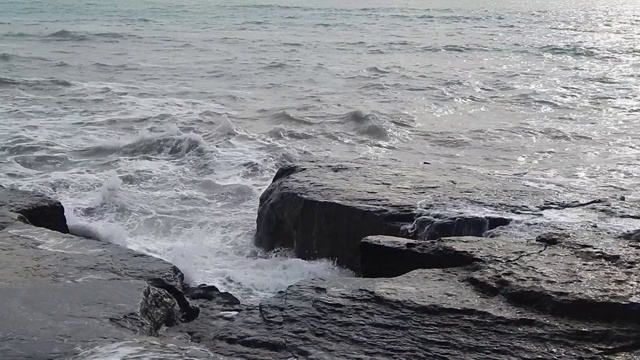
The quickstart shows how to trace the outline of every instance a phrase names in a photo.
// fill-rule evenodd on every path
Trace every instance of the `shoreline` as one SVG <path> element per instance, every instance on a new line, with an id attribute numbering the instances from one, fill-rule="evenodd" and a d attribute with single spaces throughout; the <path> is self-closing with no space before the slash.
<path id="1" fill-rule="evenodd" d="M 9 347 L 37 356 L 60 345 L 59 356 L 76 356 L 78 347 L 89 348 L 100 338 L 116 342 L 142 336 L 156 337 L 161 343 L 179 340 L 183 344 L 197 344 L 221 358 L 454 358 L 542 358 L 621 358 L 640 355 L 640 291 L 640 279 L 635 271 L 640 254 L 637 232 L 629 232 L 640 219 L 639 206 L 617 194 L 604 199 L 590 194 L 551 191 L 447 166 L 404 167 L 394 164 L 308 163 L 282 167 L 260 199 L 255 242 L 267 251 L 285 246 L 302 259 L 332 258 L 361 276 L 311 279 L 294 284 L 257 305 L 241 304 L 237 298 L 212 286 L 186 284 L 180 269 L 165 261 L 112 244 L 65 234 L 60 222 L 40 221 L 52 217 L 59 220 L 62 204 L 39 195 L 0 188 L 0 207 L 11 211 L 0 216 L 0 240 L 4 262 L 5 309 L 24 334 L 9 336 Z M 29 222 L 46 224 L 57 232 L 20 223 L 19 213 Z M 21 320 L 38 311 L 44 317 L 33 323 Z M 39 328 L 38 346 L 24 339 Z M 17 333 L 6 324 L 2 335 Z M 85 323 L 77 328 L 78 313 Z M 59 345 L 60 338 L 72 344 Z"/>

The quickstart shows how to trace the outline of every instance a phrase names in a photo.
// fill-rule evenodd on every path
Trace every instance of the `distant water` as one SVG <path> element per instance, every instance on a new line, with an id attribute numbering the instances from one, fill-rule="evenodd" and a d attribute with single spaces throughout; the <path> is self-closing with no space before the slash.
<path id="1" fill-rule="evenodd" d="M 308 262 L 279 255 L 265 255 L 251 245 L 258 199 L 280 164 L 310 157 L 364 161 L 375 159 L 408 162 L 444 162 L 556 186 L 579 186 L 597 193 L 617 191 L 635 192 L 638 187 L 640 144 L 640 8 L 639 1 L 469 1 L 301 1 L 109 0 L 0 0 L 0 183 L 42 191 L 62 200 L 71 223 L 92 226 L 102 239 L 162 257 L 178 265 L 193 283 L 215 284 L 253 303 L 299 280 L 315 276 L 349 275 L 327 261 Z"/>

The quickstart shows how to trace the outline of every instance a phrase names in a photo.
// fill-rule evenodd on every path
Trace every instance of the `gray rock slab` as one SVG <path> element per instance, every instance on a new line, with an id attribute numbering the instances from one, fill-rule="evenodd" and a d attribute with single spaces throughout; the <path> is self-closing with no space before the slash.
<path id="1" fill-rule="evenodd" d="M 636 340 L 638 327 L 628 323 L 604 324 L 556 317 L 515 306 L 501 297 L 480 292 L 467 281 L 467 271 L 459 269 L 422 269 L 391 279 L 343 278 L 319 279 L 301 282 L 254 308 L 244 311 L 234 320 L 216 332 L 199 336 L 201 343 L 227 356 L 251 359 L 276 358 L 345 359 L 528 359 L 606 358 L 604 352 L 618 353 L 618 349 Z"/>
<path id="2" fill-rule="evenodd" d="M 0 232 L 0 320 L 0 357 L 4 359 L 51 359 L 68 358 L 96 345 L 131 339 L 137 334 L 113 321 L 137 313 L 143 293 L 148 286 L 147 279 L 162 277 L 180 284 L 182 275 L 174 266 L 162 260 L 134 252 L 111 244 L 88 240 L 14 222 Z"/>
<path id="3" fill-rule="evenodd" d="M 610 239 L 606 238 L 590 239 L 585 236 L 575 238 L 567 237 L 555 246 L 537 241 L 526 241 L 504 238 L 459 237 L 442 239 L 435 241 L 418 241 L 382 236 L 372 236 L 363 240 L 363 263 L 373 263 L 365 267 L 370 271 L 388 271 L 400 262 L 405 268 L 417 268 L 464 267 L 469 272 L 464 280 L 482 293 L 501 298 L 517 306 L 559 317 L 607 323 L 627 323 L 640 327 L 640 274 L 637 270 L 640 264 L 640 250 L 623 239 Z M 462 258 L 466 263 L 457 260 Z"/>

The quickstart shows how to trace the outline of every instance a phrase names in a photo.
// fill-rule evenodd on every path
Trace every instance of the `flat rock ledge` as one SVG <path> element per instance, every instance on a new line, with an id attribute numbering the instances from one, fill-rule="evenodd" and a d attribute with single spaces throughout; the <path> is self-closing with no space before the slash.
<path id="1" fill-rule="evenodd" d="M 179 269 L 168 262 L 111 244 L 69 235 L 63 208 L 60 203 L 40 194 L 0 188 L 0 293 L 0 359 L 55 359 L 86 358 L 83 353 L 96 347 L 125 341 L 142 340 L 152 337 L 157 341 L 184 345 L 190 343 L 188 334 L 178 330 L 182 324 L 208 324 L 224 311 L 237 310 L 239 302 L 230 294 L 222 293 L 212 286 L 188 287 Z"/>
<path id="2" fill-rule="evenodd" d="M 256 243 L 265 249 L 290 248 L 302 259 L 329 258 L 363 276 L 308 280 L 294 285 L 256 308 L 247 308 L 236 320 L 201 341 L 231 357 L 250 347 L 255 351 L 249 358 L 374 358 L 483 359 L 487 358 L 522 359 L 634 359 L 640 357 L 640 252 L 639 231 L 640 207 L 619 194 L 584 192 L 577 189 L 491 175 L 445 166 L 404 167 L 393 164 L 326 164 L 308 163 L 281 168 L 261 198 L 257 224 Z"/>

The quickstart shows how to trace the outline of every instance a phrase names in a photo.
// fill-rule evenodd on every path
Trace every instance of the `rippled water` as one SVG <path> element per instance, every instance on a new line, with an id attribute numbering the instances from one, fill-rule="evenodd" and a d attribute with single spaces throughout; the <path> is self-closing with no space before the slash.
<path id="1" fill-rule="evenodd" d="M 259 194 L 267 186 L 279 163 L 314 157 L 357 160 L 383 159 L 407 162 L 448 162 L 484 171 L 601 191 L 636 189 L 639 152 L 640 4 L 636 1 L 374 1 L 313 3 L 293 0 L 174 1 L 0 0 L 0 183 L 43 191 L 63 200 L 71 223 L 89 225 L 107 240 L 162 257 L 182 267 L 191 282 L 216 284 L 252 303 L 303 278 L 345 273 L 326 261 L 309 262 L 260 253 L 251 243 Z"/>

